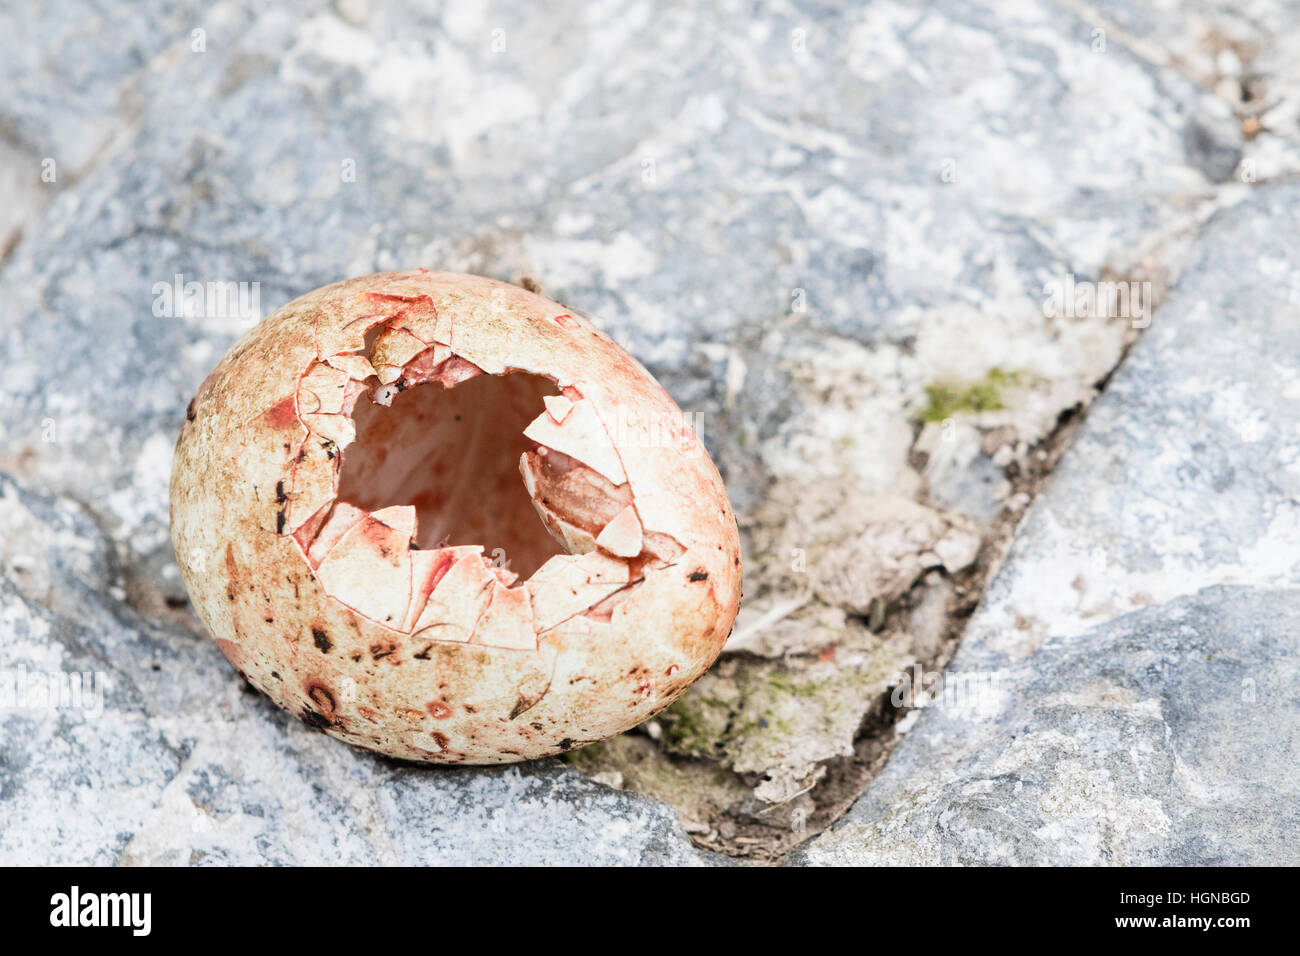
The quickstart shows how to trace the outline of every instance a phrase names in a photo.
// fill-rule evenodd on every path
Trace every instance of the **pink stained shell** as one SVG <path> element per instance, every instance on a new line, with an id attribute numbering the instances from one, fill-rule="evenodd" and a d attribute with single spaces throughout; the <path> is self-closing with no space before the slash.
<path id="1" fill-rule="evenodd" d="M 674 403 L 640 364 L 584 319 L 542 296 L 486 278 L 422 270 L 366 276 L 318 289 L 280 309 L 238 343 L 203 383 L 177 444 L 171 487 L 173 544 L 195 610 L 233 664 L 274 702 L 341 740 L 401 758 L 435 762 L 499 763 L 553 754 L 624 731 L 664 708 L 704 673 L 722 648 L 739 606 L 741 571 L 736 523 L 719 475 Z"/>

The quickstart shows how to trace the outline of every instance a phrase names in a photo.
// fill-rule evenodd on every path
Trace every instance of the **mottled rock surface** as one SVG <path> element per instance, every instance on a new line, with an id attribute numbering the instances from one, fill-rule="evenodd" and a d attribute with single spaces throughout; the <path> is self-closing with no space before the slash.
<path id="1" fill-rule="evenodd" d="M 8 478 L 0 478 L 0 629 L 0 859 L 7 864 L 515 864 L 690 865 L 706 861 L 686 840 L 671 809 L 647 797 L 610 790 L 553 761 L 488 771 L 432 769 L 387 760 L 339 744 L 280 711 L 238 678 L 208 638 L 178 626 L 146 620 L 122 602 L 122 572 L 110 542 L 78 506 L 16 487 Z"/>
<path id="2" fill-rule="evenodd" d="M 300 293 L 346 276 L 422 265 L 539 282 L 547 294 L 595 317 L 659 377 L 702 432 L 723 472 L 746 533 L 747 603 L 729 659 L 658 726 L 586 755 L 587 774 L 667 799 L 699 842 L 770 858 L 833 820 L 884 752 L 865 726 L 901 670 L 945 660 L 961 617 L 980 592 L 988 552 L 1026 505 L 1040 446 L 1055 436 L 1061 416 L 1085 408 L 1172 279 L 1208 215 L 1300 169 L 1300 16 L 1281 2 L 1121 4 L 963 2 L 698 6 L 621 0 L 573 7 L 521 3 L 373 4 L 364 0 L 135 4 L 129 11 L 73 0 L 25 1 L 0 11 L 0 164 L 0 359 L 0 460 L 6 530 L 0 578 L 0 671 L 104 671 L 106 711 L 98 718 L 0 707 L 0 859 L 335 861 L 498 859 L 665 861 L 699 860 L 667 805 L 595 784 L 556 764 L 442 774 L 375 761 L 313 736 L 239 687 L 188 613 L 168 543 L 166 489 L 172 445 L 195 387 L 248 325 Z M 1072 277 L 1150 282 L 1141 314 L 1048 315 L 1045 286 Z M 253 297 L 217 308 L 161 302 L 159 285 L 244 282 Z"/>
<path id="3" fill-rule="evenodd" d="M 922 709 L 881 775 L 841 823 L 797 852 L 800 863 L 1296 864 L 1300 859 L 1300 684 L 1300 420 L 1293 409 L 1300 394 L 1300 297 L 1286 279 L 1300 261 L 1300 187 L 1275 185 L 1215 219 L 1208 227 L 1177 287 L 1091 414 L 1046 491 L 1038 498 L 942 680 L 949 695 Z"/>

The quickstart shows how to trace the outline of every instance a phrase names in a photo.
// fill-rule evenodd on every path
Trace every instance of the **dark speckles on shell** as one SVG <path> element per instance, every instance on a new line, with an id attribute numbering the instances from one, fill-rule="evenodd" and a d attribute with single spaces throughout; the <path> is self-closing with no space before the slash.
<path id="1" fill-rule="evenodd" d="M 313 628 L 312 633 L 315 646 L 323 653 L 329 653 L 333 646 L 327 633 L 322 628 Z"/>
<path id="2" fill-rule="evenodd" d="M 336 698 L 332 691 L 324 684 L 318 682 L 314 682 L 307 685 L 307 694 L 322 712 L 330 717 L 334 715 L 336 708 Z"/>
<path id="3" fill-rule="evenodd" d="M 309 708 L 303 708 L 299 715 L 300 719 L 308 726 L 318 730 L 323 730 L 332 726 L 332 722 L 327 718 Z"/>

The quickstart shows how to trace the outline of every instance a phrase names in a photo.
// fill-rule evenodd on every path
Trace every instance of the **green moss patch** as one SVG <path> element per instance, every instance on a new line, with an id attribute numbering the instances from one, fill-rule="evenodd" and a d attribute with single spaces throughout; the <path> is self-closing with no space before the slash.
<path id="1" fill-rule="evenodd" d="M 940 423 L 962 412 L 977 413 L 1005 409 L 1004 394 L 1006 389 L 1022 383 L 1023 373 L 1014 371 L 1009 372 L 995 366 L 980 380 L 965 384 L 943 383 L 933 383 L 925 387 L 928 404 L 921 414 L 921 422 L 926 423 Z"/>

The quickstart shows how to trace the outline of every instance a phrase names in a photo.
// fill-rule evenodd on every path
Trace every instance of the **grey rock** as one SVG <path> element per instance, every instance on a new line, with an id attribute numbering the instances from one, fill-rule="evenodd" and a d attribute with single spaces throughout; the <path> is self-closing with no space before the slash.
<path id="1" fill-rule="evenodd" d="M 1227 182 L 1236 171 L 1242 158 L 1242 145 L 1240 128 L 1226 105 L 1220 105 L 1213 115 L 1202 114 L 1190 116 L 1185 133 L 1188 154 L 1193 164 L 1203 172 L 1209 181 L 1219 183 Z"/>
<path id="2" fill-rule="evenodd" d="M 0 476 L 0 734 L 0 864 L 85 864 L 511 864 L 700 865 L 713 859 L 693 849 L 671 809 L 645 796 L 608 789 L 554 760 L 519 768 L 452 770 L 408 766 L 341 745 L 279 711 L 234 674 L 209 639 L 179 624 L 145 620 L 112 596 L 122 588 L 121 569 L 105 534 L 76 505 L 24 490 Z"/>
<path id="3" fill-rule="evenodd" d="M 147 102 L 132 97 L 132 90 L 147 69 L 164 65 L 167 59 L 189 53 L 192 29 L 209 27 L 227 18 L 207 12 L 208 4 L 173 0 L 147 0 L 141 3 L 109 5 L 64 1 L 16 0 L 0 9 L 0 35 L 4 36 L 4 56 L 0 61 L 0 84 L 9 94 L 0 110 L 0 121 L 15 139 L 29 147 L 36 157 L 54 157 L 62 174 L 55 182 L 73 181 L 86 175 L 115 138 L 139 121 Z"/>
<path id="4" fill-rule="evenodd" d="M 24 85 L 10 122 L 80 168 L 88 161 L 52 135 L 77 123 L 39 110 L 70 82 L 78 114 L 103 112 L 111 88 L 129 103 L 90 175 L 61 192 L 0 277 L 10 317 L 0 335 L 8 365 L 0 387 L 2 448 L 24 459 L 0 467 L 86 502 L 93 501 L 137 576 L 171 586 L 161 481 L 181 413 L 197 385 L 247 324 L 239 315 L 154 315 L 155 284 L 185 280 L 258 283 L 261 312 L 342 276 L 423 264 L 542 281 L 548 294 L 593 315 L 662 378 L 686 411 L 699 414 L 739 509 L 753 505 L 812 421 L 834 418 L 789 379 L 842 339 L 867 344 L 883 356 L 874 399 L 893 423 L 934 376 L 992 359 L 986 349 L 954 347 L 952 332 L 923 336 L 922 358 L 907 358 L 905 344 L 929 327 L 926 309 L 949 310 L 945 325 L 975 331 L 990 314 L 1018 337 L 1029 369 L 1090 383 L 1112 365 L 1120 337 L 1064 341 L 1039 308 L 1043 281 L 1070 271 L 1084 277 L 1118 265 L 1154 231 L 1176 230 L 1186 213 L 1165 198 L 1171 178 L 1194 192 L 1207 184 L 1181 141 L 1187 115 L 1213 112 L 1213 97 L 1113 44 L 1104 56 L 1087 53 L 1087 22 L 1047 0 L 1005 19 L 994 4 L 941 3 L 928 10 L 806 8 L 753 21 L 748 12 L 639 6 L 600 24 L 571 23 L 525 4 L 492 12 L 468 4 L 442 18 L 413 5 L 375 5 L 359 27 L 320 2 L 271 11 L 238 2 L 198 14 L 176 7 L 140 42 L 94 45 L 84 78 L 46 48 L 33 24 L 12 23 Z M 1110 120 L 1081 141 L 1070 118 L 1095 109 L 1102 77 Z M 987 89 L 990 100 L 965 111 L 920 83 L 928 76 L 944 90 Z M 861 434 L 859 448 L 884 447 L 902 469 L 907 447 Z M 740 396 L 727 395 L 727 371 L 743 363 L 751 372 Z M 62 22 L 94 22 L 94 9 L 68 2 Z M 857 466 L 819 448 L 817 469 Z M 206 49 L 192 51 L 190 29 L 206 28 Z M 56 422 L 59 441 L 42 442 L 45 422 Z M 1089 209 L 1088 230 L 1075 226 L 1078 209 Z"/>
<path id="5" fill-rule="evenodd" d="M 794 862 L 809 864 L 1220 865 L 1300 863 L 1300 780 L 1288 770 L 1300 763 L 1300 591 L 1221 586 L 1130 614 L 1074 638 L 1048 641 L 1029 661 L 975 671 L 968 658 L 943 675 L 953 701 L 926 714 L 893 755 L 887 771 L 839 827 L 795 853 Z M 995 720 L 980 710 L 1000 697 Z"/>
<path id="6" fill-rule="evenodd" d="M 1300 186 L 1266 188 L 1210 222 L 1179 284 L 1089 417 L 1046 491 L 1036 500 L 943 681 L 952 698 L 923 708 L 882 773 L 841 823 L 796 854 L 797 863 L 1293 864 L 1300 859 L 1300 816 L 1294 768 L 1300 755 L 1300 470 L 1300 421 L 1293 408 L 1300 391 L 1300 338 L 1293 281 L 1300 256 Z"/>

